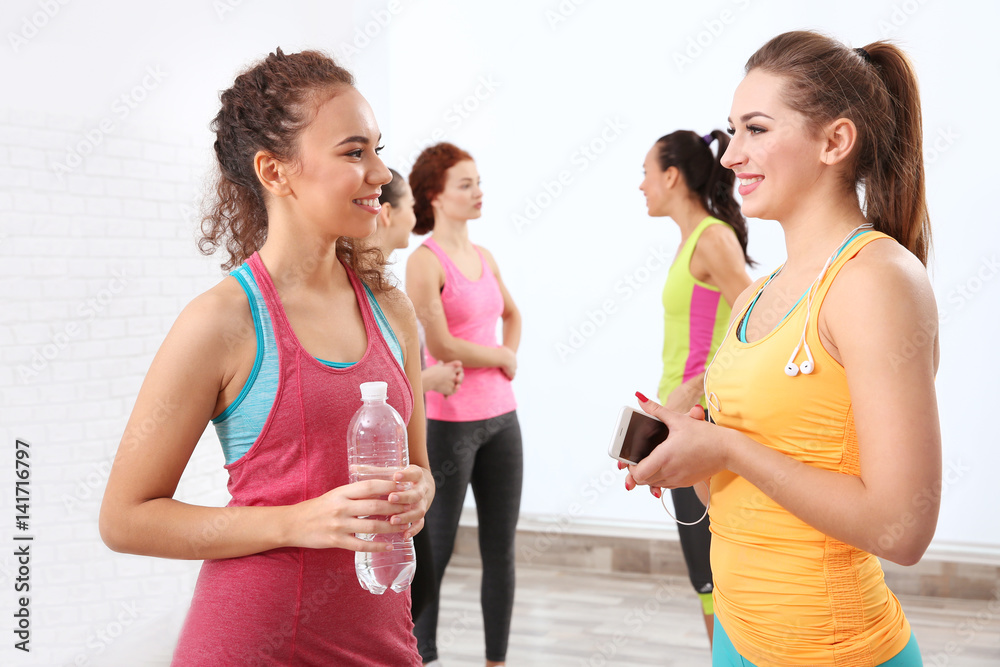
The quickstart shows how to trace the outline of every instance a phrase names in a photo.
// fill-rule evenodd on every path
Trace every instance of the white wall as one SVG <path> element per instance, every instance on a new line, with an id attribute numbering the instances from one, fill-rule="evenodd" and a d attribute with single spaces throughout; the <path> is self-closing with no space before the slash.
<path id="1" fill-rule="evenodd" d="M 985 419 L 1000 397 L 990 373 L 1000 368 L 997 346 L 985 344 L 997 327 L 999 233 L 985 181 L 990 164 L 989 115 L 999 105 L 992 79 L 1000 58 L 990 44 L 1000 11 L 994 3 L 846 2 L 820 7 L 786 0 L 696 3 L 516 2 L 485 4 L 438 0 L 281 3 L 230 0 L 166 3 L 19 1 L 4 3 L 0 52 L 0 394 L 1 475 L 12 481 L 14 438 L 32 442 L 33 652 L 17 664 L 135 664 L 133 647 L 176 636 L 198 564 L 114 555 L 99 542 L 95 519 L 110 460 L 150 358 L 183 304 L 219 278 L 217 263 L 196 253 L 194 209 L 210 168 L 209 122 L 217 109 L 217 95 L 242 67 L 280 44 L 287 52 L 313 46 L 346 58 L 381 122 L 389 165 L 407 172 L 417 149 L 440 138 L 454 141 L 477 157 L 486 196 L 483 218 L 473 226 L 473 238 L 493 251 L 526 318 L 516 389 L 525 441 L 524 513 L 587 523 L 631 521 L 667 525 L 661 509 L 649 495 L 623 492 L 623 477 L 604 453 L 615 412 L 637 390 L 655 394 L 662 330 L 659 293 L 679 236 L 670 221 L 648 219 L 638 190 L 643 156 L 656 137 L 674 129 L 723 127 L 744 60 L 769 37 L 787 29 L 815 26 L 859 46 L 890 32 L 911 53 L 921 78 L 928 163 L 928 190 L 936 236 L 932 276 L 942 316 L 942 364 L 938 380 L 947 480 L 935 546 L 1000 551 L 1000 524 L 982 516 L 998 499 L 991 474 L 1000 464 L 998 440 Z M 178 495 L 194 503 L 225 504 L 225 475 L 217 443 L 209 430 L 189 467 Z M 766 271 L 784 258 L 780 232 L 773 223 L 754 221 L 749 251 Z M 11 548 L 0 554 L 0 584 L 8 592 L 17 574 Z M 0 595 L 0 616 L 11 618 L 14 594 Z M 6 521 L 13 521 L 13 494 L 0 501 Z M 678 65 L 674 57 L 690 47 L 693 61 Z"/>

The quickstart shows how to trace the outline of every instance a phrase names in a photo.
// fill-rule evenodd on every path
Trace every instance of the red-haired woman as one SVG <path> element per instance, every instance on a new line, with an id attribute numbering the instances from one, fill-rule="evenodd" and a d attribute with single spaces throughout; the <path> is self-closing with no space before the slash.
<path id="1" fill-rule="evenodd" d="M 511 383 L 516 371 L 516 354 L 521 332 L 521 316 L 502 280 L 493 255 L 469 239 L 468 222 L 481 216 L 482 196 L 476 164 L 467 152 L 445 142 L 423 150 L 408 176 L 415 200 L 416 234 L 433 233 L 407 260 L 406 289 L 426 332 L 428 366 L 440 361 L 461 360 L 465 372 L 462 386 L 452 395 L 428 394 L 428 456 L 437 487 L 436 500 L 426 518 L 438 588 L 451 555 L 467 487 L 471 484 L 476 501 L 483 571 L 481 596 L 486 637 L 486 665 L 501 665 L 505 662 L 515 583 L 514 535 L 519 511 L 522 476 L 521 437 Z M 437 597 L 417 619 L 415 631 L 424 663 L 436 660 Z M 496 342 L 496 321 L 503 320 L 503 343 Z"/>
<path id="2" fill-rule="evenodd" d="M 420 369 L 415 319 L 407 298 L 386 283 L 380 253 L 363 251 L 354 241 L 374 231 L 381 186 L 391 177 L 378 155 L 380 132 L 370 107 L 354 87 L 351 75 L 317 51 L 285 55 L 280 49 L 235 78 L 214 121 L 219 177 L 216 203 L 203 225 L 207 250 L 225 244 L 233 274 L 186 306 L 156 355 L 136 401 L 109 478 L 100 516 L 101 537 L 115 551 L 170 558 L 205 559 L 172 664 L 198 666 L 359 664 L 392 666 L 421 664 L 411 630 L 408 594 L 373 595 L 360 587 L 355 575 L 355 551 L 383 551 L 384 544 L 356 538 L 355 533 L 418 532 L 433 495 L 433 482 L 427 467 L 423 407 L 420 397 Z M 390 480 L 349 483 L 346 447 L 348 421 L 360 404 L 360 382 L 386 381 L 389 401 L 408 421 L 410 466 Z M 232 500 L 226 508 L 193 506 L 172 498 L 183 470 L 209 419 L 214 423 L 224 451 Z"/>
<path id="3" fill-rule="evenodd" d="M 722 160 L 738 177 L 744 215 L 780 222 L 789 256 L 783 266 L 745 291 L 734 306 L 731 328 L 706 373 L 707 408 L 717 425 L 705 423 L 700 408 L 685 416 L 640 398 L 643 408 L 667 422 L 671 434 L 645 461 L 630 468 L 628 482 L 675 489 L 710 477 L 715 619 L 714 665 L 841 665 L 909 667 L 922 664 L 916 641 L 898 600 L 886 586 L 877 556 L 908 566 L 920 560 L 936 529 L 941 473 L 941 440 L 934 381 L 939 356 L 935 299 L 924 267 L 931 239 L 925 198 L 920 106 L 915 75 L 906 56 L 892 44 L 879 41 L 857 50 L 814 32 L 790 32 L 774 38 L 752 56 L 734 96 L 730 118 L 732 140 Z"/>

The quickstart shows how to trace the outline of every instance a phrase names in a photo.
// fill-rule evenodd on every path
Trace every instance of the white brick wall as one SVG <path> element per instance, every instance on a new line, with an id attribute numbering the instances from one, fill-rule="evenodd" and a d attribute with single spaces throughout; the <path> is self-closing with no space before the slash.
<path id="1" fill-rule="evenodd" d="M 0 463 L 0 488 L 13 488 L 13 438 L 31 442 L 31 531 L 33 536 L 31 572 L 32 654 L 18 657 L 18 664 L 59 665 L 102 665 L 141 640 L 159 643 L 142 651 L 153 664 L 165 664 L 190 597 L 199 564 L 114 554 L 99 540 L 97 516 L 111 461 L 146 369 L 177 313 L 191 298 L 220 279 L 219 259 L 200 257 L 195 244 L 196 223 L 192 211 L 211 157 L 209 145 L 196 146 L 191 138 L 147 128 L 119 126 L 72 171 L 65 175 L 53 169 L 94 121 L 0 110 L 0 250 L 0 406 L 3 459 Z M 177 496 L 201 504 L 223 505 L 228 500 L 221 450 L 210 428 L 197 448 Z M 0 532 L 0 610 L 8 620 L 15 604 L 11 581 L 17 572 L 11 545 L 13 492 L 0 493 L 4 531 Z"/>

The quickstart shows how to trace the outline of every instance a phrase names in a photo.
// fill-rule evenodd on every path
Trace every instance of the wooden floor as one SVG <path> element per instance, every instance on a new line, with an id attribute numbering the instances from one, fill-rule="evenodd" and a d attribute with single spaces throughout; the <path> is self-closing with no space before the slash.
<path id="1" fill-rule="evenodd" d="M 712 664 L 698 600 L 686 579 L 599 573 L 520 566 L 507 662 L 512 667 L 589 667 L 643 665 L 698 667 Z M 984 601 L 899 596 L 916 634 L 927 667 L 1000 667 L 1000 598 Z M 484 665 L 483 631 L 479 601 L 480 569 L 452 564 L 447 571 L 443 585 L 438 640 L 441 667 L 476 667 Z M 186 602 L 150 623 L 134 627 L 104 653 L 88 663 L 96 667 L 166 667 L 186 612 Z"/>
<path id="2" fill-rule="evenodd" d="M 597 574 L 563 570 L 519 567 L 517 588 L 508 655 L 508 666 L 574 667 L 611 665 L 706 666 L 712 664 L 699 602 L 686 579 L 672 578 L 653 579 L 648 576 Z M 1000 667 L 1000 599 L 981 601 L 899 596 L 914 631 L 927 667 Z M 441 667 L 471 667 L 484 665 L 482 623 L 479 602 L 479 569 L 453 566 L 447 571 L 443 585 L 438 639 Z"/>

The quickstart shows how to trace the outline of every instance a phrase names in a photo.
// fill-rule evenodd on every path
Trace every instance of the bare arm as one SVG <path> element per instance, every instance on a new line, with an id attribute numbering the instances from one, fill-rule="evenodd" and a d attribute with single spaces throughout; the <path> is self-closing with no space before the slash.
<path id="1" fill-rule="evenodd" d="M 719 288 L 724 299 L 734 311 L 738 310 L 735 306 L 737 301 L 750 284 L 751 280 L 745 269 L 746 259 L 738 240 L 728 227 L 716 224 L 710 226 L 703 232 L 696 245 L 690 263 L 691 272 L 701 281 Z M 700 402 L 703 394 L 704 373 L 699 373 L 673 390 L 665 405 L 672 410 L 685 413 Z"/>
<path id="2" fill-rule="evenodd" d="M 102 504 L 99 523 L 103 540 L 114 551 L 172 558 L 199 559 L 238 557 L 282 546 L 339 547 L 360 550 L 381 550 L 353 536 L 354 532 L 391 532 L 397 529 L 384 522 L 355 518 L 367 515 L 393 515 L 403 511 L 403 506 L 376 498 L 394 492 L 397 486 L 388 480 L 345 485 L 304 503 L 281 507 L 237 507 L 221 508 L 196 506 L 173 499 L 180 477 L 202 432 L 217 409 L 218 398 L 244 348 L 234 343 L 246 338 L 247 325 L 252 332 L 248 303 L 233 279 L 228 286 L 224 283 L 194 300 L 180 315 L 158 352 L 146 376 L 127 425 L 110 474 Z"/>
<path id="3" fill-rule="evenodd" d="M 859 443 L 861 475 L 856 477 L 815 468 L 769 448 L 736 431 L 703 424 L 657 407 L 649 409 L 669 423 L 676 446 L 660 447 L 632 471 L 638 481 L 676 488 L 726 468 L 748 480 L 793 514 L 825 534 L 886 559 L 906 565 L 918 562 L 935 531 L 940 498 L 941 444 L 934 381 L 937 352 L 937 309 L 925 270 L 907 251 L 888 243 L 876 243 L 869 246 L 843 270 L 821 309 L 821 330 L 825 323 L 847 373 Z M 907 350 L 907 358 L 899 362 L 902 349 Z"/>
<path id="4" fill-rule="evenodd" d="M 412 302 L 417 316 L 424 327 L 428 350 L 436 359 L 447 362 L 458 359 L 466 367 L 501 367 L 513 357 L 513 352 L 503 347 L 491 347 L 480 345 L 452 336 L 448 328 L 440 295 L 440 290 L 444 284 L 444 273 L 438 260 L 431 250 L 419 247 L 408 259 L 406 270 L 406 286 L 407 294 Z"/>
<path id="5" fill-rule="evenodd" d="M 405 511 L 390 520 L 393 525 L 412 523 L 412 527 L 406 531 L 406 536 L 412 537 L 424 527 L 424 516 L 434 497 L 436 488 L 430 471 L 426 443 L 426 425 L 419 343 L 416 319 L 411 301 L 400 291 L 394 289 L 380 296 L 380 303 L 403 349 L 404 357 L 404 369 L 413 391 L 413 410 L 407 426 L 409 466 L 405 473 L 397 473 L 394 479 L 413 483 L 413 489 L 395 494 L 390 500 L 406 505 Z"/>

